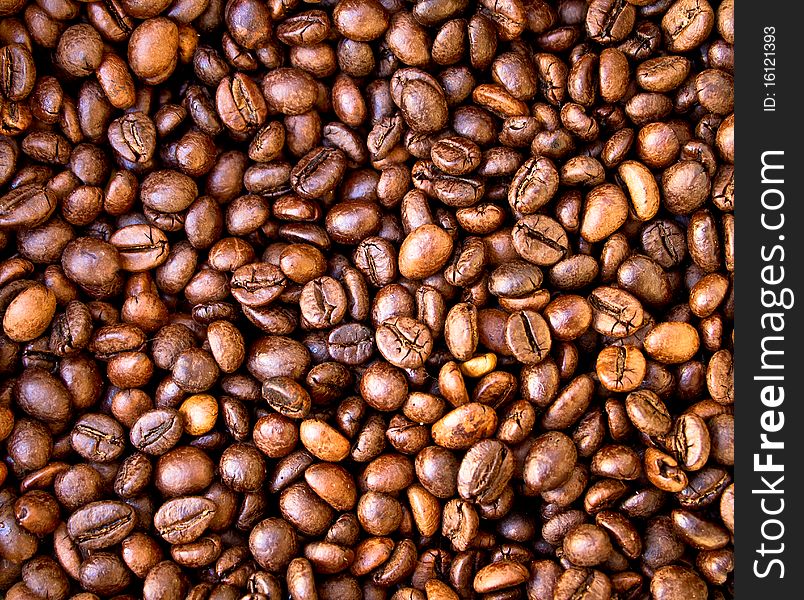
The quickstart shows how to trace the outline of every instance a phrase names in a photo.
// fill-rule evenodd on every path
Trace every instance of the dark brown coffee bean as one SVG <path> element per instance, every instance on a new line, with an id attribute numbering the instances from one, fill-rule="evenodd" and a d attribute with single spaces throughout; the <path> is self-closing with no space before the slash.
<path id="1" fill-rule="evenodd" d="M 175 409 L 163 408 L 146 412 L 132 426 L 130 434 L 131 443 L 140 450 L 148 454 L 157 455 L 164 454 L 178 442 L 182 434 L 183 428 L 183 421 L 180 414 Z"/>
<path id="2" fill-rule="evenodd" d="M 443 171 L 451 175 L 463 175 L 469 173 L 478 167 L 481 161 L 480 148 L 473 141 L 459 137 L 446 137 L 435 143 L 431 150 L 431 157 L 435 165 Z"/>
<path id="3" fill-rule="evenodd" d="M 524 582 L 528 576 L 527 569 L 519 563 L 511 560 L 498 561 L 486 566 L 479 570 L 475 576 L 473 584 L 474 590 L 479 593 L 487 593 L 494 592 L 517 586 Z"/>
<path id="4" fill-rule="evenodd" d="M 0 198 L 0 226 L 7 228 L 32 228 L 44 224 L 56 208 L 56 197 L 42 185 L 32 183 L 23 185 L 10 191 Z"/>
<path id="5" fill-rule="evenodd" d="M 530 310 L 524 310 L 510 315 L 506 323 L 505 335 L 508 346 L 511 351 L 518 360 L 526 364 L 538 363 L 545 359 L 549 353 L 552 343 L 552 337 L 546 321 L 537 312 Z"/>
<path id="6" fill-rule="evenodd" d="M 698 470 L 703 467 L 709 457 L 711 449 L 711 437 L 702 418 L 692 413 L 687 413 L 680 416 L 675 422 L 669 434 L 669 446 L 684 468 L 691 471 Z"/>
<path id="7" fill-rule="evenodd" d="M 569 243 L 564 230 L 559 223 L 548 217 L 541 215 L 532 215 L 523 218 L 514 226 L 512 234 L 514 248 L 521 257 L 528 261 L 541 266 L 548 266 L 554 264 L 569 254 Z"/>
<path id="8" fill-rule="evenodd" d="M 592 327 L 599 333 L 616 337 L 624 337 L 636 331 L 642 324 L 644 312 L 638 300 L 625 291 L 610 287 L 600 287 L 593 291 L 589 298 L 589 302 L 593 310 Z"/>
<path id="9" fill-rule="evenodd" d="M 508 193 L 509 203 L 513 209 L 525 214 L 534 213 L 551 199 L 558 189 L 559 178 L 558 172 L 550 159 L 543 157 L 539 158 L 531 158 L 522 165 L 515 175 Z"/>
<path id="10" fill-rule="evenodd" d="M 123 562 L 117 555 L 104 552 L 96 552 L 80 564 L 79 578 L 82 588 L 90 592 L 105 595 L 112 595 L 123 591 L 131 583 L 131 575 Z"/>
<path id="11" fill-rule="evenodd" d="M 582 524 L 571 530 L 563 540 L 563 547 L 566 557 L 574 564 L 587 567 L 596 565 L 607 559 L 612 552 L 611 542 L 605 531 L 600 527 L 589 524 Z"/>
<path id="12" fill-rule="evenodd" d="M 161 230 L 146 224 L 125 227 L 115 232 L 109 240 L 118 250 L 122 270 L 135 272 L 148 271 L 159 266 L 167 260 L 169 249 L 167 237 Z"/>
<path id="13" fill-rule="evenodd" d="M 671 419 L 666 406 L 656 394 L 648 390 L 639 390 L 629 394 L 626 400 L 626 410 L 631 421 L 638 429 L 647 435 L 663 435 L 668 432 L 671 426 Z"/>
<path id="14" fill-rule="evenodd" d="M 705 582 L 691 570 L 684 567 L 672 565 L 663 567 L 656 571 L 650 585 L 652 595 L 659 600 L 668 600 L 681 595 L 691 599 L 704 599 L 709 595 Z"/>
<path id="15" fill-rule="evenodd" d="M 112 546 L 120 542 L 133 530 L 136 525 L 134 510 L 129 506 L 119 501 L 101 501 L 88 504 L 72 514 L 67 522 L 67 530 L 73 540 L 87 550 L 96 550 Z"/>
<path id="16" fill-rule="evenodd" d="M 120 424 L 112 418 L 103 414 L 90 414 L 85 415 L 76 421 L 70 436 L 71 444 L 74 450 L 86 459 L 102 463 L 113 461 L 119 457 L 125 448 L 124 430 Z"/>
<path id="17" fill-rule="evenodd" d="M 374 348 L 372 331 L 361 324 L 349 324 L 337 327 L 329 333 L 327 347 L 330 355 L 333 359 L 350 365 L 362 364 L 370 358 Z"/>
<path id="18" fill-rule="evenodd" d="M 426 326 L 411 318 L 402 316 L 386 320 L 377 328 L 376 337 L 376 344 L 379 351 L 391 364 L 403 368 L 415 368 L 423 365 L 432 352 L 432 335 Z"/>
<path id="19" fill-rule="evenodd" d="M 534 493 L 551 490 L 563 484 L 569 477 L 577 459 L 577 452 L 571 439 L 565 435 L 558 432 L 550 432 L 538 437 L 526 456 L 524 468 L 524 480 L 529 490 Z"/>
<path id="20" fill-rule="evenodd" d="M 154 526 L 161 537 L 169 543 L 174 544 L 190 543 L 198 539 L 203 533 L 215 515 L 216 507 L 214 502 L 205 498 L 196 496 L 189 496 L 170 500 L 164 503 L 155 513 L 153 519 Z"/>
<path id="21" fill-rule="evenodd" d="M 312 151 L 303 157 L 291 172 L 290 181 L 292 188 L 303 198 L 312 199 L 321 197 L 332 190 L 342 179 L 346 164 L 345 158 L 342 152 L 336 149 L 322 147 Z"/>

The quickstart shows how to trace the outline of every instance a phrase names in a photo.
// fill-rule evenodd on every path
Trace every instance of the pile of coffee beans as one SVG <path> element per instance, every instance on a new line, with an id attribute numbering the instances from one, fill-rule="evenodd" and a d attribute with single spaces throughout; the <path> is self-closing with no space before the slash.
<path id="1" fill-rule="evenodd" d="M 9 600 L 361 600 L 725 600 L 733 597 L 734 465 L 733 368 L 734 183 L 734 0 L 0 0 L 0 595 Z"/>

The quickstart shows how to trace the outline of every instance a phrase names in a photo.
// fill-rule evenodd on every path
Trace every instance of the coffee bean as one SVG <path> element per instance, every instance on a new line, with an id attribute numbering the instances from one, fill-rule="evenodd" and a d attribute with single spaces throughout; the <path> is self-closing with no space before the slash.
<path id="1" fill-rule="evenodd" d="M 545 359 L 551 349 L 552 337 L 548 325 L 542 317 L 534 311 L 524 310 L 510 315 L 507 319 L 505 333 L 507 343 L 510 350 L 519 361 L 528 364 L 538 363 Z"/>
<path id="2" fill-rule="evenodd" d="M 82 587 L 91 593 L 107 595 L 121 592 L 130 584 L 131 578 L 129 571 L 121 559 L 115 554 L 104 552 L 96 552 L 80 564 L 79 581 Z"/>
<path id="3" fill-rule="evenodd" d="M 202 535 L 215 514 L 216 506 L 214 502 L 205 498 L 196 496 L 188 496 L 169 500 L 164 503 L 155 513 L 153 519 L 154 526 L 161 537 L 169 543 L 174 544 L 190 543 L 196 540 Z"/>
<path id="4" fill-rule="evenodd" d="M 442 138 L 432 146 L 431 157 L 435 165 L 443 171 L 451 175 L 463 175 L 471 172 L 480 166 L 481 154 L 479 146 L 467 138 L 457 137 Z"/>
<path id="5" fill-rule="evenodd" d="M 692 599 L 702 599 L 708 596 L 706 584 L 692 571 L 684 567 L 672 565 L 661 568 L 655 574 L 650 585 L 652 594 L 659 600 L 669 600 L 683 596 Z"/>
<path id="6" fill-rule="evenodd" d="M 168 213 L 179 212 L 187 209 L 197 196 L 197 186 L 191 178 L 177 171 L 169 170 L 152 172 L 142 183 L 140 192 L 143 205 L 156 211 Z"/>
<path id="7" fill-rule="evenodd" d="M 112 546 L 120 542 L 133 530 L 136 524 L 134 510 L 129 506 L 121 502 L 113 501 L 101 501 L 88 504 L 71 515 L 67 522 L 67 529 L 71 538 L 82 547 L 88 550 L 96 550 Z"/>
<path id="8" fill-rule="evenodd" d="M 148 454 L 161 455 L 174 446 L 180 439 L 183 429 L 183 420 L 177 411 L 167 408 L 163 408 L 146 412 L 132 426 L 130 434 L 131 443 L 140 450 Z"/>
<path id="9" fill-rule="evenodd" d="M 541 266 L 551 266 L 569 254 L 569 244 L 564 230 L 559 223 L 548 217 L 541 215 L 530 215 L 517 222 L 512 233 L 514 247 L 519 255 L 526 260 Z"/>
<path id="10" fill-rule="evenodd" d="M 675 422 L 669 434 L 670 448 L 684 467 L 688 470 L 694 471 L 700 469 L 706 462 L 710 454 L 711 446 L 711 440 L 709 432 L 702 418 L 692 413 L 687 413 L 680 416 Z"/>
<path id="11" fill-rule="evenodd" d="M 349 451 L 349 443 L 343 436 L 328 424 L 318 419 L 306 419 L 300 425 L 300 440 L 312 454 L 322 460 L 337 462 L 344 459 Z"/>
<path id="12" fill-rule="evenodd" d="M 117 248 L 120 258 L 120 265 L 123 270 L 134 272 L 149 271 L 159 266 L 167 260 L 169 249 L 167 237 L 160 229 L 143 224 L 125 227 L 116 231 L 109 240 L 111 244 Z"/>
<path id="13" fill-rule="evenodd" d="M 447 314 L 444 325 L 444 335 L 447 346 L 453 356 L 459 360 L 469 360 L 474 354 L 478 346 L 479 338 L 477 320 L 477 308 L 471 303 L 461 303 L 455 305 Z"/>
<path id="14" fill-rule="evenodd" d="M 527 569 L 517 562 L 508 560 L 503 560 L 491 564 L 478 571 L 474 579 L 473 586 L 475 591 L 479 593 L 486 593 L 498 591 L 517 586 L 526 580 L 528 576 Z"/>
<path id="15" fill-rule="evenodd" d="M 661 362 L 672 363 L 679 363 L 690 359 L 699 349 L 699 339 L 696 330 L 686 323 L 672 322 L 658 324 L 653 328 L 645 339 L 645 350 L 653 358 Z M 671 338 L 673 342 L 669 343 Z"/>
<path id="16" fill-rule="evenodd" d="M 668 432 L 671 426 L 671 418 L 666 406 L 656 394 L 649 390 L 636 390 L 627 396 L 625 406 L 631 421 L 639 430 L 647 435 L 663 435 Z"/>
<path id="17" fill-rule="evenodd" d="M 125 449 L 124 431 L 121 425 L 108 415 L 87 413 L 76 422 L 70 435 L 70 441 L 74 450 L 86 459 L 99 462 L 110 462 L 118 458 Z"/>
<path id="18" fill-rule="evenodd" d="M 508 193 L 508 199 L 512 208 L 525 214 L 534 213 L 551 199 L 558 189 L 559 175 L 553 163 L 549 158 L 531 158 L 522 165 L 517 172 Z"/>
<path id="19" fill-rule="evenodd" d="M 255 446 L 243 443 L 231 444 L 222 454 L 218 466 L 221 479 L 228 487 L 237 492 L 256 492 L 261 488 L 266 476 L 266 466 L 262 455 Z"/>
<path id="20" fill-rule="evenodd" d="M 426 326 L 411 318 L 402 316 L 386 320 L 377 328 L 376 337 L 377 350 L 392 364 L 401 368 L 415 368 L 423 365 L 432 352 L 432 335 Z"/>
<path id="21" fill-rule="evenodd" d="M 495 412 L 484 405 L 476 403 L 469 403 L 461 406 L 448 413 L 441 419 L 434 424 L 432 429 L 433 441 L 437 444 L 446 448 L 453 449 L 467 448 L 481 439 L 490 436 L 497 424 Z"/>
<path id="22" fill-rule="evenodd" d="M 199 492 L 206 488 L 212 481 L 214 469 L 214 464 L 210 458 L 199 449 L 189 446 L 179 446 L 160 456 L 155 466 L 153 479 L 156 486 L 163 495 L 170 498 Z"/>
<path id="23" fill-rule="evenodd" d="M 352 323 L 334 328 L 329 335 L 327 347 L 330 355 L 333 359 L 350 365 L 362 364 L 369 359 L 373 351 L 373 338 L 371 330 L 360 324 Z"/>
<path id="24" fill-rule="evenodd" d="M 559 432 L 549 432 L 536 439 L 527 454 L 524 465 L 524 480 L 527 487 L 533 494 L 551 490 L 563 484 L 569 477 L 577 459 L 577 451 L 571 439 Z"/>
<path id="25" fill-rule="evenodd" d="M 513 458 L 505 445 L 495 440 L 481 440 L 472 446 L 467 452 L 458 471 L 458 492 L 464 499 L 486 504 L 494 501 L 500 496 L 513 473 Z"/>
<path id="26" fill-rule="evenodd" d="M 71 408 L 70 393 L 61 381 L 46 371 L 37 367 L 25 370 L 16 382 L 14 390 L 16 402 L 22 410 L 31 416 L 43 421 L 57 424 L 67 422 Z"/>
<path id="27" fill-rule="evenodd" d="M 321 197 L 331 191 L 341 181 L 346 165 L 346 159 L 342 152 L 336 149 L 322 147 L 307 153 L 291 172 L 290 179 L 291 187 L 304 199 L 313 199 Z"/>

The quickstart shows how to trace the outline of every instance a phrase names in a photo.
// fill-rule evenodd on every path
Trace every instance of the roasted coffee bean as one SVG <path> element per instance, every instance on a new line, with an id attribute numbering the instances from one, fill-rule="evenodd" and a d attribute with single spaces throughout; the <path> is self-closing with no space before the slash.
<path id="1" fill-rule="evenodd" d="M 115 554 L 104 552 L 96 552 L 80 564 L 80 569 L 77 575 L 82 588 L 89 592 L 105 595 L 116 594 L 123 591 L 130 584 L 131 576 L 123 561 Z"/>
<path id="2" fill-rule="evenodd" d="M 70 536 L 74 541 L 87 550 L 96 550 L 112 546 L 122 541 L 136 526 L 135 511 L 125 503 L 116 501 L 100 501 L 88 504 L 72 514 L 67 522 L 67 529 Z"/>
<path id="3" fill-rule="evenodd" d="M 150 271 L 164 263 L 168 259 L 169 247 L 167 237 L 160 229 L 144 224 L 127 226 L 115 232 L 109 240 L 111 244 L 117 248 L 120 258 L 120 265 L 123 270 L 134 272 Z"/>
<path id="4" fill-rule="evenodd" d="M 53 213 L 56 207 L 56 200 L 55 195 L 42 185 L 35 183 L 22 185 L 8 192 L 0 198 L 0 227 L 17 229 L 15 228 L 36 227 L 43 224 Z"/>
<path id="5" fill-rule="evenodd" d="M 398 262 L 400 272 L 403 276 L 413 279 L 423 279 L 438 272 L 447 261 L 452 252 L 453 244 L 452 239 L 446 231 L 434 224 L 425 224 L 411 232 L 404 240 L 399 250 Z"/>
<path id="6" fill-rule="evenodd" d="M 477 308 L 471 303 L 461 303 L 455 305 L 446 315 L 444 326 L 444 336 L 447 347 L 453 356 L 459 360 L 470 360 L 478 347 L 479 337 L 477 321 Z"/>
<path id="7" fill-rule="evenodd" d="M 685 413 L 676 420 L 669 434 L 669 446 L 686 470 L 697 471 L 704 466 L 709 457 L 711 448 L 711 439 L 708 428 L 701 417 L 693 413 Z"/>
<path id="8" fill-rule="evenodd" d="M 643 309 L 639 301 L 627 292 L 613 287 L 600 287 L 593 291 L 589 298 L 589 302 L 593 310 L 592 327 L 599 333 L 615 337 L 624 337 L 630 335 L 642 325 L 644 314 Z"/>
<path id="9" fill-rule="evenodd" d="M 558 432 L 549 432 L 537 438 L 529 450 L 524 462 L 524 480 L 528 490 L 534 494 L 554 489 L 565 483 L 571 473 L 577 459 L 577 452 L 572 440 L 565 435 Z"/>
<path id="10" fill-rule="evenodd" d="M 506 341 L 510 350 L 519 361 L 526 364 L 538 363 L 545 359 L 551 350 L 552 337 L 549 328 L 544 318 L 534 311 L 530 310 L 525 310 L 510 314 L 507 320 L 505 330 Z"/>
<path id="11" fill-rule="evenodd" d="M 327 350 L 333 359 L 349 365 L 358 365 L 364 363 L 370 358 L 374 348 L 372 333 L 370 329 L 360 324 L 353 323 L 340 326 L 331 331 L 327 340 Z"/>
<path id="12" fill-rule="evenodd" d="M 558 189 L 559 177 L 558 172 L 552 161 L 547 158 L 532 158 L 525 162 L 516 173 L 508 194 L 509 203 L 513 209 L 525 214 L 534 213 L 551 199 Z"/>
<path id="13" fill-rule="evenodd" d="M 530 215 L 517 222 L 513 229 L 512 235 L 514 248 L 521 257 L 528 261 L 541 266 L 551 266 L 567 256 L 570 250 L 566 233 L 559 223 L 548 217 L 541 215 Z"/>
<path id="14" fill-rule="evenodd" d="M 96 414 L 88 413 L 75 422 L 70 437 L 70 441 L 73 449 L 85 459 L 102 463 L 113 461 L 118 458 L 125 449 L 124 429 L 116 420 L 104 414 Z"/>
<path id="15" fill-rule="evenodd" d="M 476 403 L 469 403 L 456 408 L 434 424 L 432 429 L 433 441 L 437 444 L 446 448 L 454 449 L 467 448 L 480 439 L 490 436 L 497 424 L 497 417 L 493 410 L 484 405 Z"/>
<path id="16" fill-rule="evenodd" d="M 215 515 L 216 507 L 214 502 L 206 498 L 195 496 L 189 496 L 166 501 L 154 514 L 153 523 L 156 530 L 165 541 L 172 544 L 180 544 L 193 542 L 201 536 Z"/>
<path id="17" fill-rule="evenodd" d="M 630 421 L 643 433 L 650 436 L 663 435 L 668 432 L 672 424 L 671 418 L 667 408 L 662 400 L 653 392 L 649 390 L 636 390 L 627 396 L 625 405 Z"/>
<path id="18" fill-rule="evenodd" d="M 474 578 L 473 585 L 475 591 L 479 593 L 487 593 L 494 592 L 517 586 L 524 582 L 528 576 L 528 570 L 521 564 L 512 560 L 502 560 L 489 564 L 478 571 Z"/>
<path id="19" fill-rule="evenodd" d="M 508 481 L 513 473 L 513 458 L 504 443 L 494 440 L 481 440 L 468 450 L 462 462 L 458 472 L 458 493 L 465 499 L 470 500 L 483 504 L 487 504 L 497 499 L 503 492 Z"/>
<path id="20" fill-rule="evenodd" d="M 426 326 L 411 318 L 402 316 L 403 317 L 393 317 L 384 321 L 377 329 L 376 336 L 376 344 L 379 351 L 391 364 L 403 368 L 415 368 L 423 365 L 432 352 L 432 335 Z"/>
<path id="21" fill-rule="evenodd" d="M 644 379 L 646 368 L 646 361 L 644 356 L 638 348 L 633 346 L 609 346 L 599 353 L 596 362 L 596 372 L 601 382 L 607 390 L 628 392 L 636 389 Z"/>
<path id="22" fill-rule="evenodd" d="M 168 408 L 163 408 L 145 412 L 132 426 L 130 434 L 131 443 L 140 450 L 148 454 L 159 455 L 163 454 L 175 445 L 181 437 L 183 430 L 183 419 L 178 411 Z"/>

